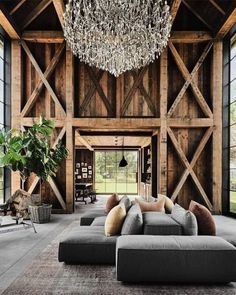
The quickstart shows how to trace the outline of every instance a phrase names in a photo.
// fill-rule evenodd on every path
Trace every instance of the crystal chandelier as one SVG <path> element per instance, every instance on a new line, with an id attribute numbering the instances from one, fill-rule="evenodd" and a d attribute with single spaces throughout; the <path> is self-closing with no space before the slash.
<path id="1" fill-rule="evenodd" d="M 165 0 L 69 0 L 64 16 L 64 33 L 66 41 L 71 48 L 74 55 L 78 56 L 80 60 L 88 64 L 109 72 L 117 77 L 125 71 L 140 68 L 155 60 L 161 53 L 166 46 L 170 35 L 171 25 L 171 18 L 169 8 Z"/>

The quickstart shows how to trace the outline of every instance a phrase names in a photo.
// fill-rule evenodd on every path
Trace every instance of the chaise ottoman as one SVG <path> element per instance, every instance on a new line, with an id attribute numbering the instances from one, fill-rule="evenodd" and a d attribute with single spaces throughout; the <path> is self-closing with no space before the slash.
<path id="1" fill-rule="evenodd" d="M 116 268 L 117 280 L 131 282 L 164 282 L 219 283 L 224 283 L 236 281 L 236 248 L 231 244 L 221 238 L 213 236 L 152 236 L 139 235 L 135 236 L 122 236 L 117 239 L 116 252 Z"/>

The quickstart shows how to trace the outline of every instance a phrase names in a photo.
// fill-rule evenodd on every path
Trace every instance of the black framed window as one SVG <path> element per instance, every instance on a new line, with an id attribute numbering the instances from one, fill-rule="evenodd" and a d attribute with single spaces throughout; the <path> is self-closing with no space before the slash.
<path id="1" fill-rule="evenodd" d="M 110 150 L 104 151 L 95 151 L 95 186 L 97 193 L 104 194 L 109 194 L 115 192 L 119 193 L 134 194 L 138 194 L 138 180 L 137 176 L 138 170 L 138 151 L 126 150 L 124 152 L 125 159 L 127 160 L 128 164 L 126 167 L 122 168 L 119 167 L 119 163 L 123 156 L 123 152 L 118 150 Z"/>
<path id="2" fill-rule="evenodd" d="M 10 43 L 8 39 L 4 36 L 4 32 L 0 31 L 0 128 L 5 128 L 6 130 L 10 128 Z M 0 203 L 4 202 L 10 195 L 10 173 L 7 169 L 0 167 Z"/>
<path id="3" fill-rule="evenodd" d="M 234 27 L 228 35 L 225 40 L 224 45 L 224 66 L 223 105 L 223 212 L 227 214 L 234 215 L 236 216 L 236 27 Z"/>

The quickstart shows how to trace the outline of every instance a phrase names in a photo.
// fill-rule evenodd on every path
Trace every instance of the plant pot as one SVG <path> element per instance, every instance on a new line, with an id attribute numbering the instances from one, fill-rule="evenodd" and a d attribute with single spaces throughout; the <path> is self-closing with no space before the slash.
<path id="1" fill-rule="evenodd" d="M 31 205 L 29 206 L 29 210 L 31 214 L 31 218 L 33 222 L 38 223 L 45 223 L 49 222 L 51 217 L 51 213 L 52 205 L 48 204 L 44 204 L 40 205 Z"/>

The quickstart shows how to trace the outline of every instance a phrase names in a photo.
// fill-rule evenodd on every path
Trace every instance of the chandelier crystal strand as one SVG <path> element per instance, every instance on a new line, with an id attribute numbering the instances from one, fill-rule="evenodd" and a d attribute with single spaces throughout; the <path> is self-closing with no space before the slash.
<path id="1" fill-rule="evenodd" d="M 164 0 L 85 0 L 69 0 L 64 16 L 64 33 L 66 41 L 71 48 L 74 55 L 78 56 L 80 60 L 90 65 L 109 72 L 116 77 L 127 70 L 138 69 L 154 61 L 161 53 L 166 46 L 170 35 L 171 25 L 171 19 L 169 7 Z"/>

